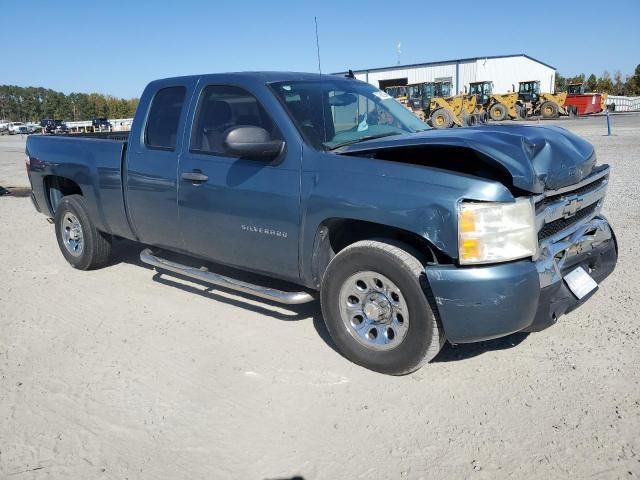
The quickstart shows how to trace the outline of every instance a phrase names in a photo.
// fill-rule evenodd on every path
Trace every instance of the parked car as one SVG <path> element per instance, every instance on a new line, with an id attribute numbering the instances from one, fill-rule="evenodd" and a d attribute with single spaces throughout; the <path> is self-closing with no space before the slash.
<path id="1" fill-rule="evenodd" d="M 92 127 L 94 132 L 108 132 L 112 131 L 112 125 L 108 120 L 107 118 L 94 118 L 92 121 Z"/>
<path id="2" fill-rule="evenodd" d="M 601 211 L 609 180 L 609 166 L 598 164 L 592 144 L 557 126 L 484 126 L 434 131 L 389 96 L 365 82 L 339 77 L 274 72 L 190 76 L 154 81 L 144 89 L 128 140 L 34 136 L 27 138 L 28 171 L 36 209 L 54 220 L 59 249 L 70 264 L 81 271 L 107 266 L 114 237 L 142 243 L 141 260 L 157 268 L 289 305 L 319 299 L 327 328 L 341 354 L 356 363 L 387 374 L 411 373 L 437 354 L 447 339 L 453 343 L 475 342 L 548 327 L 589 299 L 615 267 L 618 255 L 615 234 Z M 249 282 L 202 267 L 207 260 L 261 275 L 262 281 Z"/>
<path id="3" fill-rule="evenodd" d="M 31 123 L 31 122 L 26 124 L 27 132 L 28 134 L 39 133 L 42 131 L 42 127 L 37 123 Z"/>
<path id="4" fill-rule="evenodd" d="M 26 125 L 22 122 L 12 122 L 8 124 L 7 128 L 8 132 L 10 135 L 21 134 L 25 134 L 27 133 L 27 129 Z"/>
<path id="5" fill-rule="evenodd" d="M 70 131 L 68 127 L 62 120 L 46 119 L 42 119 L 40 123 L 41 127 L 45 129 L 45 133 L 50 134 L 66 134 Z"/>

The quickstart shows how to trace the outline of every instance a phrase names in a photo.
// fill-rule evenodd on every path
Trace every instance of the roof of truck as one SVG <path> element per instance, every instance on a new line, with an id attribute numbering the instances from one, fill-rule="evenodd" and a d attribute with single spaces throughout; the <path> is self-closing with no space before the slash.
<path id="1" fill-rule="evenodd" d="M 233 78 L 238 79 L 260 79 L 265 82 L 288 81 L 301 81 L 316 80 L 327 77 L 333 80 L 343 78 L 346 80 L 354 80 L 352 79 L 331 74 L 325 74 L 301 72 L 275 71 L 245 71 L 241 72 L 213 73 L 166 78 L 161 80 L 189 79 L 202 77 L 213 78 L 219 77 L 221 79 L 225 78 L 229 79 Z"/>

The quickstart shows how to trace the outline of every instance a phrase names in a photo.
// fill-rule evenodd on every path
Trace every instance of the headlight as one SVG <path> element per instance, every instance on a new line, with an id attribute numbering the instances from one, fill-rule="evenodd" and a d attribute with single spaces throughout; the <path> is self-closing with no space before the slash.
<path id="1" fill-rule="evenodd" d="M 476 264 L 501 262 L 533 256 L 537 253 L 537 236 L 533 204 L 529 199 L 523 198 L 512 203 L 476 202 L 464 202 L 460 204 L 458 215 L 458 226 L 459 258 L 461 264 Z"/>

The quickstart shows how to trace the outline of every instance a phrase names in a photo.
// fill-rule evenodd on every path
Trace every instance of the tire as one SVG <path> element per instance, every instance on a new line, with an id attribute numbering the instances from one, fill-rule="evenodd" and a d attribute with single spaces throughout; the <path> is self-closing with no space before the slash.
<path id="1" fill-rule="evenodd" d="M 54 220 L 56 235 L 59 247 L 64 257 L 75 268 L 81 270 L 89 270 L 101 268 L 107 265 L 111 251 L 111 236 L 97 230 L 90 218 L 87 211 L 83 197 L 79 195 L 63 196 L 57 207 Z"/>
<path id="2" fill-rule="evenodd" d="M 558 118 L 559 112 L 558 105 L 550 101 L 545 101 L 540 107 L 540 113 L 543 119 L 547 119 Z"/>
<path id="3" fill-rule="evenodd" d="M 380 240 L 367 240 L 354 243 L 341 251 L 333 258 L 324 275 L 320 292 L 322 311 L 327 328 L 340 353 L 352 362 L 374 371 L 394 375 L 403 375 L 413 372 L 435 357 L 442 347 L 445 340 L 443 331 L 438 322 L 424 286 L 423 265 L 408 246 Z"/>
<path id="4" fill-rule="evenodd" d="M 464 113 L 462 119 L 463 126 L 474 126 L 476 123 L 476 118 L 474 114 L 469 115 L 469 114 Z"/>
<path id="5" fill-rule="evenodd" d="M 430 118 L 431 125 L 435 128 L 440 129 L 451 128 L 453 124 L 453 119 L 448 111 L 442 108 L 439 108 L 433 112 Z"/>
<path id="6" fill-rule="evenodd" d="M 499 103 L 495 103 L 495 104 L 491 106 L 489 110 L 489 114 L 490 118 L 494 121 L 502 121 L 506 119 L 508 113 L 507 108 L 503 105 Z"/>

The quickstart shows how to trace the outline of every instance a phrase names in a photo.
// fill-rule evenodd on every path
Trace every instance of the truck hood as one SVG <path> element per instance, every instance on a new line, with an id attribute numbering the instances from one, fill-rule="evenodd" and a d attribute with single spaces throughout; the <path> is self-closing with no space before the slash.
<path id="1" fill-rule="evenodd" d="M 430 147 L 455 147 L 473 150 L 502 167 L 512 176 L 514 187 L 534 193 L 541 193 L 546 190 L 554 190 L 577 183 L 590 174 L 596 162 L 593 146 L 588 142 L 563 128 L 554 126 L 516 125 L 485 125 L 481 126 L 441 130 L 433 129 L 418 133 L 393 136 L 361 142 L 339 148 L 333 153 L 358 156 L 373 154 L 382 157 L 384 152 L 389 150 L 410 149 L 414 151 L 424 146 L 426 155 Z M 446 170 L 457 158 L 442 158 L 442 164 L 435 165 Z"/>

